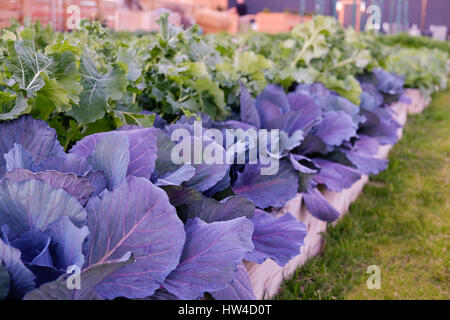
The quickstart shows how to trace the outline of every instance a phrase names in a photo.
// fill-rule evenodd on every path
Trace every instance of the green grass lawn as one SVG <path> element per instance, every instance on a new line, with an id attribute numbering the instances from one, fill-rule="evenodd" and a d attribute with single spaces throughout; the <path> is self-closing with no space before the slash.
<path id="1" fill-rule="evenodd" d="M 391 152 L 389 168 L 380 175 L 372 177 L 359 198 L 351 207 L 349 213 L 334 227 L 330 226 L 326 234 L 326 243 L 322 254 L 312 259 L 297 271 L 293 279 L 285 282 L 277 299 L 450 299 L 450 271 L 449 267 L 450 229 L 450 89 L 435 95 L 429 107 L 420 115 L 409 116 L 403 137 Z M 366 282 L 369 276 L 365 271 L 369 265 L 377 265 L 381 270 L 381 289 L 368 290 Z"/>

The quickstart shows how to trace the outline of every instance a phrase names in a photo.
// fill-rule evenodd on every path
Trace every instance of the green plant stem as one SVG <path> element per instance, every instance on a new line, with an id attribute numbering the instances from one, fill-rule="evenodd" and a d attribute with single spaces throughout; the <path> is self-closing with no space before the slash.
<path id="1" fill-rule="evenodd" d="M 68 152 L 67 151 L 67 149 L 70 143 L 79 130 L 79 129 L 83 127 L 83 123 L 79 123 L 77 126 L 72 128 L 72 130 L 70 130 L 65 142 L 64 146 L 64 151 Z"/>

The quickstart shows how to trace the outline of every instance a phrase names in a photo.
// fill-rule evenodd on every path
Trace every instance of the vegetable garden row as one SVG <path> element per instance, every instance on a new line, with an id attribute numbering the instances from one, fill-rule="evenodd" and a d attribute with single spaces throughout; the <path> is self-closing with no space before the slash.
<path id="1" fill-rule="evenodd" d="M 60 34 L 38 24 L 25 26 L 14 25 L 1 31 L 0 46 L 0 253 L 0 299 L 112 299 L 120 297 L 139 299 L 262 299 L 264 292 L 247 272 L 267 262 L 283 267 L 304 250 L 306 236 L 313 231 L 298 219 L 298 214 L 288 211 L 290 201 L 297 199 L 313 220 L 324 224 L 337 220 L 342 212 L 326 199 L 326 192 L 347 192 L 368 175 L 377 174 L 388 167 L 387 161 L 379 156 L 384 147 L 395 144 L 402 124 L 395 112 L 395 105 L 414 103 L 406 88 L 418 88 L 424 97 L 447 87 L 448 53 L 437 49 L 387 46 L 379 36 L 343 29 L 333 18 L 318 16 L 311 21 L 295 27 L 290 34 L 274 35 L 255 33 L 239 36 L 219 35 L 200 36 L 196 27 L 186 30 L 169 25 L 165 16 L 160 19 L 160 32 L 153 34 L 112 33 L 93 23 L 87 23 L 78 31 Z M 184 142 L 171 139 L 178 128 L 190 133 L 185 139 L 221 154 L 249 155 L 257 143 L 248 136 L 227 145 L 207 132 L 225 133 L 227 129 L 279 130 L 279 139 L 254 161 L 213 164 L 172 162 L 172 152 Z M 277 160 L 279 167 L 275 175 L 260 174 L 270 159 Z M 199 122 L 203 127 L 199 136 L 196 128 Z M 268 274 L 262 269 L 260 279 Z"/>

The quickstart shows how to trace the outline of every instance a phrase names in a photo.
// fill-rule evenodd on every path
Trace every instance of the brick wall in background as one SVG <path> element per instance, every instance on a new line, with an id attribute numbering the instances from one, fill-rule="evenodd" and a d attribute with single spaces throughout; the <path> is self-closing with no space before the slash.
<path id="1" fill-rule="evenodd" d="M 114 27 L 118 19 L 126 17 L 131 17 L 132 13 L 117 14 L 116 11 L 120 9 L 126 11 L 123 4 L 125 0 L 0 0 L 0 27 L 8 25 L 11 17 L 18 19 L 28 18 L 34 21 L 38 20 L 45 24 L 51 23 L 59 30 L 65 29 L 65 22 L 67 17 L 66 10 L 68 6 L 74 4 L 79 6 L 81 10 L 81 18 L 86 18 L 90 19 L 95 18 L 105 22 L 110 27 Z M 192 15 L 197 8 L 206 7 L 215 10 L 219 8 L 226 9 L 228 6 L 228 0 L 138 0 L 145 11 L 152 11 L 158 8 L 166 7 L 171 8 L 181 8 L 181 11 Z M 139 29 L 142 23 L 138 23 L 132 29 Z M 140 14 L 137 10 L 136 15 L 143 15 L 147 16 L 149 12 Z M 134 21 L 127 21 L 128 25 Z M 124 25 L 123 20 L 119 24 Z"/>
<path id="2" fill-rule="evenodd" d="M 122 0 L 0 0 L 0 25 L 4 26 L 8 25 L 10 16 L 20 20 L 29 19 L 34 22 L 38 20 L 45 25 L 50 23 L 59 30 L 64 29 L 67 16 L 67 7 L 71 5 L 76 5 L 80 7 L 81 13 L 81 18 L 99 18 L 103 21 L 106 20 L 110 25 L 114 18 L 115 12 L 120 6 Z"/>

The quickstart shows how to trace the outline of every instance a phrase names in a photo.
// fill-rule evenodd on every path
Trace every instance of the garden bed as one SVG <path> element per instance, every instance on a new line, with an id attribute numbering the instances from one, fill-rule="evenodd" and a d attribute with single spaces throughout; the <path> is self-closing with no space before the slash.
<path id="1" fill-rule="evenodd" d="M 347 212 L 371 175 L 379 174 L 388 167 L 387 154 L 401 136 L 408 112 L 420 112 L 427 102 L 414 87 L 427 92 L 447 88 L 447 53 L 438 51 L 382 47 L 373 34 L 359 34 L 342 28 L 333 18 L 319 16 L 281 36 L 256 33 L 251 36 L 201 35 L 197 26 L 186 30 L 169 24 L 168 14 L 158 20 L 160 32 L 146 34 L 114 33 L 95 23 L 84 22 L 80 30 L 59 34 L 39 24 L 22 27 L 16 24 L 2 31 L 0 45 L 0 298 L 25 299 L 195 299 L 242 300 L 269 298 L 275 294 L 282 279 L 291 276 L 297 267 L 321 251 L 326 224 L 335 222 Z M 89 279 L 80 290 L 72 290 L 66 284 L 74 268 L 80 270 L 80 277 Z"/>
<path id="2" fill-rule="evenodd" d="M 295 198 L 286 203 L 279 215 L 289 212 L 306 225 L 308 233 L 305 239 L 305 243 L 301 248 L 301 254 L 295 257 L 291 260 L 282 268 L 272 260 L 268 259 L 263 264 L 246 263 L 246 267 L 257 299 L 269 299 L 274 297 L 278 292 L 284 279 L 289 279 L 294 275 L 295 271 L 313 257 L 320 253 L 324 244 L 324 239 L 323 235 L 326 231 L 327 227 L 327 223 L 316 218 L 309 213 L 306 207 L 302 202 L 302 195 L 298 194 Z M 363 190 L 365 184 L 369 182 L 369 177 L 364 175 L 361 179 L 354 183 L 353 186 L 340 192 L 334 192 L 325 190 L 321 191 L 323 195 L 331 205 L 337 209 L 341 215 L 339 219 L 347 213 L 351 204 L 355 201 Z M 406 94 L 410 99 L 412 103 L 398 102 L 389 106 L 395 113 L 395 120 L 403 126 L 406 125 L 407 115 L 421 113 L 429 103 L 429 99 L 425 98 L 418 89 L 407 89 Z M 380 149 L 377 157 L 386 159 L 390 150 L 394 145 L 387 145 Z M 398 128 L 398 135 L 401 139 L 403 128 Z M 340 222 L 337 219 L 334 224 Z"/>

